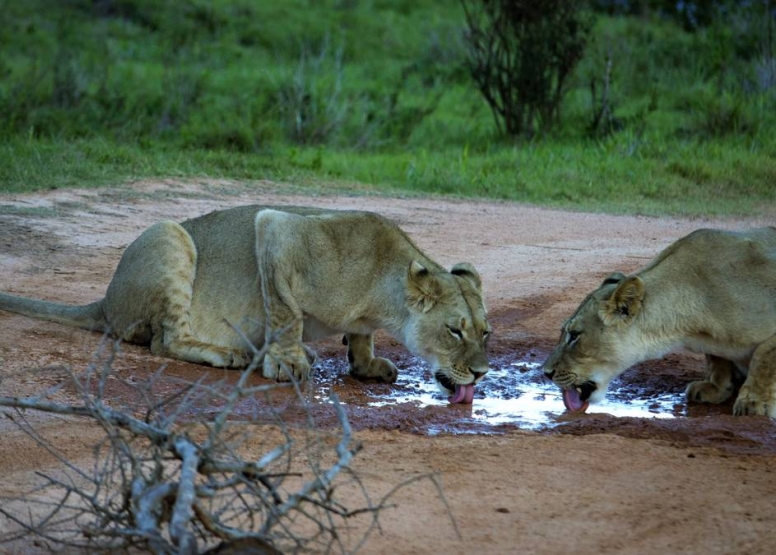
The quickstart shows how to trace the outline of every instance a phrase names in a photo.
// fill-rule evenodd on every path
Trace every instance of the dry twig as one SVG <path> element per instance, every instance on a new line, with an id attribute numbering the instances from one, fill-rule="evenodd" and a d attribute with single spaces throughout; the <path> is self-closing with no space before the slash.
<path id="1" fill-rule="evenodd" d="M 55 544 L 87 549 L 91 552 L 138 548 L 157 554 L 194 554 L 220 543 L 213 553 L 238 553 L 242 546 L 259 546 L 267 553 L 277 553 L 273 545 L 292 551 L 355 553 L 378 525 L 378 514 L 399 486 L 375 504 L 349 465 L 361 446 L 354 441 L 345 410 L 335 397 L 329 399 L 339 423 L 333 450 L 308 409 L 305 452 L 299 453 L 292 431 L 278 419 L 278 435 L 265 427 L 251 427 L 235 421 L 235 408 L 245 399 L 286 387 L 293 388 L 302 406 L 309 407 L 298 383 L 254 385 L 251 379 L 266 350 L 254 350 L 253 361 L 233 386 L 222 381 L 209 383 L 204 377 L 192 383 L 178 382 L 180 389 L 160 397 L 155 388 L 165 377 L 161 370 L 139 384 L 120 379 L 112 368 L 120 343 L 105 339 L 89 367 L 80 374 L 71 371 L 68 381 L 31 398 L 0 397 L 0 405 L 12 410 L 4 414 L 61 463 L 57 472 L 39 473 L 42 483 L 37 488 L 18 497 L 0 499 L 0 513 L 17 528 L 0 538 L 9 541 L 30 533 Z M 90 419 L 100 424 L 105 436 L 95 447 L 93 465 L 87 469 L 68 460 L 51 441 L 41 436 L 26 416 L 30 410 Z M 345 519 L 371 512 L 372 522 L 357 540 L 354 548 L 347 546 L 342 533 Z M 111 382 L 133 388 L 142 406 L 119 410 L 110 405 Z M 365 506 L 349 509 L 338 494 L 337 479 L 343 473 L 359 488 Z M 255 439 L 250 432 L 281 438 L 257 460 L 243 454 Z M 65 389 L 76 392 L 80 402 L 64 404 L 51 398 Z M 430 477 L 444 500 L 437 478 Z"/>

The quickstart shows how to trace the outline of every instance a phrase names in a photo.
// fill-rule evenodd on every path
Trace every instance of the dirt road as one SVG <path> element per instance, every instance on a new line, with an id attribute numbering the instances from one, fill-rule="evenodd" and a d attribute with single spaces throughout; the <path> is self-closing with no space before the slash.
<path id="1" fill-rule="evenodd" d="M 333 340 L 316 345 L 321 363 L 312 386 L 322 392 L 334 389 L 347 404 L 349 416 L 364 447 L 353 467 L 376 498 L 407 478 L 431 472 L 441 477 L 447 507 L 428 481 L 401 490 L 381 516 L 382 533 L 374 533 L 360 554 L 605 554 L 661 555 L 677 553 L 771 554 L 776 542 L 776 425 L 765 417 L 730 417 L 730 407 L 687 407 L 680 395 L 688 382 L 703 374 L 701 358 L 683 352 L 637 366 L 612 385 L 611 407 L 576 417 L 565 416 L 553 389 L 542 380 L 538 367 L 555 340 L 559 326 L 588 292 L 611 272 L 637 270 L 673 240 L 699 227 L 737 228 L 773 224 L 773 219 L 715 220 L 613 216 L 556 211 L 508 203 L 385 197 L 364 191 L 321 191 L 313 195 L 271 183 L 238 184 L 226 182 L 189 183 L 157 182 L 93 191 L 63 190 L 30 195 L 0 195 L 0 290 L 74 304 L 100 299 L 123 249 L 146 227 L 161 219 L 181 220 L 221 208 L 251 203 L 295 204 L 375 210 L 396 220 L 428 254 L 447 267 L 462 260 L 474 263 L 482 275 L 494 331 L 491 347 L 492 372 L 471 407 L 449 406 L 425 386 L 431 382 L 429 371 L 392 339 L 380 335 L 376 349 L 398 361 L 403 377 L 396 386 L 358 383 L 346 376 L 343 349 Z M 0 312 L 0 386 L 3 395 L 30 395 L 64 379 L 66 367 L 85 367 L 101 339 L 97 334 Z M 18 493 L 35 482 L 34 470 L 58 466 L 6 419 L 0 421 L 0 496 Z M 166 362 L 168 375 L 192 379 L 206 372 L 221 375 L 223 371 L 152 357 L 146 348 L 126 345 L 116 366 L 118 372 L 144 377 Z M 69 419 L 31 416 L 42 431 L 61 442 L 70 460 L 88 460 L 94 427 Z M 46 553 L 48 544 L 23 540 L 0 547 L 10 553 Z M 617 411 L 644 402 L 643 411 L 632 417 Z M 358 538 L 361 524 L 354 522 L 353 538 Z M 458 524 L 460 538 L 451 524 L 450 513 Z"/>

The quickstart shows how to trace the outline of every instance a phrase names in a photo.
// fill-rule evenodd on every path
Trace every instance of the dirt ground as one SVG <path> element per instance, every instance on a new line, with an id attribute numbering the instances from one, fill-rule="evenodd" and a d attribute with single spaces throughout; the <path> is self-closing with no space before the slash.
<path id="1" fill-rule="evenodd" d="M 772 554 L 776 540 L 776 427 L 767 417 L 731 417 L 730 407 L 686 406 L 681 395 L 686 384 L 704 373 L 700 357 L 682 352 L 632 368 L 614 385 L 611 398 L 626 405 L 645 399 L 655 414 L 622 416 L 591 408 L 588 414 L 569 417 L 556 397 L 550 410 L 540 409 L 530 425 L 517 410 L 518 392 L 530 386 L 549 388 L 538 369 L 556 339 L 560 325 L 584 296 L 612 271 L 635 271 L 672 241 L 699 227 L 738 228 L 774 224 L 776 218 L 698 219 L 612 216 L 551 210 L 510 203 L 386 197 L 362 189 L 301 191 L 272 183 L 188 182 L 167 181 L 88 191 L 59 190 L 30 195 L 0 195 L 0 291 L 81 305 L 101 298 L 124 248 L 145 228 L 162 218 L 180 220 L 244 203 L 291 204 L 375 210 L 397 221 L 428 254 L 447 267 L 462 260 L 474 263 L 482 275 L 494 333 L 490 349 L 492 370 L 471 406 L 449 406 L 439 397 L 421 403 L 420 390 L 431 382 L 430 372 L 393 340 L 381 334 L 376 345 L 381 355 L 396 359 L 404 378 L 394 385 L 358 383 L 347 376 L 343 350 L 335 339 L 317 344 L 320 364 L 311 387 L 320 394 L 334 390 L 344 402 L 362 449 L 352 467 L 375 498 L 412 477 L 435 472 L 443 485 L 446 505 L 428 480 L 400 490 L 381 514 L 381 533 L 374 532 L 358 553 L 373 554 L 661 554 L 685 553 Z M 29 396 L 64 379 L 66 368 L 84 368 L 101 340 L 98 334 L 0 312 L 0 395 Z M 56 468 L 58 464 L 4 418 L 0 422 L 0 496 L 19 494 L 36 482 L 35 470 Z M 30 415 L 39 430 L 57 441 L 70 461 L 88 461 L 97 432 L 92 425 L 72 419 Z M 166 375 L 194 380 L 204 372 L 223 377 L 225 371 L 153 357 L 145 347 L 123 345 L 116 370 L 142 379 L 166 363 Z M 0 546 L 0 553 L 46 553 L 49 544 L 24 540 Z M 283 418 L 296 419 L 292 400 L 279 393 L 275 401 Z M 322 403 L 316 422 L 325 427 L 333 422 Z M 261 410 L 253 406 L 258 437 L 264 427 Z M 535 398 L 553 397 L 552 389 L 543 389 Z M 117 399 L 131 393 L 116 387 Z M 0 531 L 9 526 L 0 516 Z"/>

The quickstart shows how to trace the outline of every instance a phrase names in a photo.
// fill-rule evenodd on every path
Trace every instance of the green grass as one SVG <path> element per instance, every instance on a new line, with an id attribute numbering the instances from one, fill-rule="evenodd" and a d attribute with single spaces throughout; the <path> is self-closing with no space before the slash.
<path id="1" fill-rule="evenodd" d="M 291 174 L 285 174 L 267 157 L 242 155 L 226 151 L 188 150 L 162 145 L 140 146 L 136 144 L 119 144 L 99 138 L 68 141 L 41 139 L 10 141 L 0 146 L 0 180 L 6 192 L 27 192 L 43 189 L 53 189 L 67 187 L 89 187 L 116 184 L 124 181 L 163 176 L 167 177 L 190 178 L 199 176 L 226 177 L 249 180 L 259 178 L 280 179 L 293 178 Z"/>
<path id="2" fill-rule="evenodd" d="M 251 0 L 114 0 L 107 2 L 29 0 L 6 3 L 0 18 L 0 191 L 18 192 L 52 188 L 106 186 L 129 180 L 167 177 L 186 178 L 271 179 L 305 187 L 359 183 L 402 194 L 442 194 L 503 199 L 582 210 L 655 214 L 749 214 L 773 209 L 776 184 L 776 84 L 767 79 L 768 53 L 763 57 L 762 18 L 751 12 L 690 33 L 663 17 L 599 17 L 589 46 L 571 81 L 558 127 L 531 141 L 498 138 L 491 113 L 464 68 L 463 19 L 459 1 L 409 0 L 255 2 Z M 606 56 L 612 52 L 612 103 L 620 130 L 607 137 L 591 138 L 586 131 L 592 116 L 590 81 L 600 81 Z"/>
<path id="3" fill-rule="evenodd" d="M 364 183 L 397 194 L 435 194 L 502 199 L 580 210 L 644 214 L 720 215 L 755 214 L 774 205 L 774 184 L 776 180 L 776 152 L 729 140 L 679 143 L 665 145 L 631 144 L 622 135 L 600 143 L 542 143 L 518 146 L 497 146 L 487 149 L 453 148 L 396 152 L 359 152 L 316 148 L 280 147 L 268 154 L 251 154 L 221 150 L 165 148 L 119 145 L 95 138 L 69 142 L 36 140 L 16 141 L 0 146 L 0 181 L 8 192 L 22 192 L 48 188 L 98 186 L 161 176 L 181 178 L 223 178 L 248 181 L 267 179 L 304 186 Z"/>
<path id="4" fill-rule="evenodd" d="M 776 179 L 776 158 L 723 144 L 684 145 L 680 148 L 660 148 L 637 155 L 625 155 L 618 144 L 585 145 L 552 143 L 472 153 L 465 150 L 380 156 L 344 156 L 322 157 L 321 169 L 333 176 L 369 182 L 382 182 L 400 189 L 513 200 L 583 210 L 648 214 L 744 214 L 756 212 L 764 205 L 773 205 Z"/>

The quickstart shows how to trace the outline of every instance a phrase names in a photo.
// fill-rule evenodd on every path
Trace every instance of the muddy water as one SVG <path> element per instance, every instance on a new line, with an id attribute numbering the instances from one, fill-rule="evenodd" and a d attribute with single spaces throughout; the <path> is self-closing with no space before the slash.
<path id="1" fill-rule="evenodd" d="M 537 381 L 534 376 L 540 372 L 538 363 L 524 361 L 512 363 L 507 367 L 491 370 L 490 381 L 483 382 L 473 405 L 472 418 L 481 423 L 490 425 L 513 424 L 524 429 L 538 430 L 554 425 L 563 420 L 565 409 L 557 388 L 546 380 Z M 682 400 L 670 394 L 647 400 L 633 399 L 621 389 L 614 389 L 604 402 L 595 405 L 587 412 L 591 414 L 602 413 L 614 416 L 673 418 L 679 414 Z M 446 405 L 445 399 L 436 392 L 435 385 L 423 384 L 418 388 L 420 394 L 415 399 L 420 407 L 431 405 Z M 386 399 L 370 403 L 371 407 L 385 405 L 393 402 L 410 400 L 399 395 L 386 395 Z M 512 393 L 504 393 L 504 384 L 511 388 Z"/>
<path id="2" fill-rule="evenodd" d="M 427 434 L 450 433 L 492 433 L 505 426 L 535 431 L 549 430 L 576 417 L 566 413 L 558 388 L 544 377 L 535 358 L 521 360 L 502 356 L 491 363 L 491 371 L 477 387 L 473 405 L 449 405 L 446 395 L 439 391 L 428 369 L 418 360 L 408 356 L 401 369 L 397 383 L 390 386 L 383 384 L 348 384 L 354 380 L 343 376 L 343 364 L 335 360 L 328 360 L 318 364 L 313 397 L 318 403 L 326 403 L 332 391 L 346 404 L 368 407 L 376 413 L 398 414 L 411 410 L 417 413 L 414 431 Z M 664 393 L 624 387 L 616 380 L 610 388 L 604 401 L 588 408 L 588 415 L 605 414 L 617 417 L 633 417 L 663 419 L 672 419 L 686 416 L 686 406 L 681 392 Z"/>
<path id="3" fill-rule="evenodd" d="M 339 419 L 330 401 L 333 393 L 343 405 L 353 430 L 392 430 L 424 435 L 501 434 L 518 430 L 551 435 L 615 434 L 638 439 L 657 439 L 678 445 L 708 447 L 739 453 L 776 453 L 776 426 L 768 417 L 736 417 L 732 415 L 732 401 L 722 405 L 685 405 L 682 392 L 689 382 L 703 375 L 702 360 L 675 355 L 639 365 L 612 382 L 604 402 L 591 406 L 586 414 L 567 414 L 558 391 L 540 372 L 539 362 L 545 355 L 532 344 L 501 347 L 491 359 L 491 371 L 478 386 L 472 405 L 450 405 L 445 395 L 437 391 L 431 372 L 422 362 L 396 347 L 386 353 L 400 368 L 399 381 L 393 384 L 365 383 L 350 377 L 341 347 L 332 346 L 318 352 L 319 356 L 312 378 L 298 391 L 291 387 L 273 384 L 256 374 L 247 385 L 270 389 L 245 398 L 233 408 L 232 418 L 256 423 L 335 430 L 339 429 Z M 145 414 L 149 398 L 168 399 L 167 410 L 177 406 L 175 400 L 185 399 L 189 407 L 180 412 L 181 418 L 201 419 L 203 415 L 214 414 L 222 409 L 223 397 L 211 393 L 223 386 L 225 395 L 242 375 L 238 372 L 213 369 L 204 374 L 201 366 L 166 359 L 161 374 L 151 368 L 140 373 L 137 361 L 120 373 L 122 379 L 111 380 L 106 390 L 116 407 Z M 203 394 L 180 395 L 183 389 L 201 380 L 208 386 Z M 151 374 L 155 376 L 150 393 L 144 380 Z"/>

